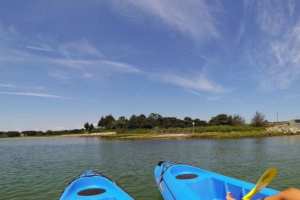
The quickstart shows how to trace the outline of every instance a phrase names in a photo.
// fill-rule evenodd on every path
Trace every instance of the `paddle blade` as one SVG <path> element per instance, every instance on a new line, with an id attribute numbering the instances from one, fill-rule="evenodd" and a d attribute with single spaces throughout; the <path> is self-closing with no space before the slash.
<path id="1" fill-rule="evenodd" d="M 268 185 L 273 179 L 277 174 L 277 169 L 275 168 L 269 168 L 269 170 L 268 168 L 260 178 L 257 183 L 256 186 L 259 191 Z"/>
<path id="2" fill-rule="evenodd" d="M 248 194 L 243 197 L 243 200 L 251 200 L 252 197 L 261 190 L 269 184 L 277 174 L 277 169 L 275 168 L 271 168 L 267 169 L 257 182 L 255 186 Z"/>

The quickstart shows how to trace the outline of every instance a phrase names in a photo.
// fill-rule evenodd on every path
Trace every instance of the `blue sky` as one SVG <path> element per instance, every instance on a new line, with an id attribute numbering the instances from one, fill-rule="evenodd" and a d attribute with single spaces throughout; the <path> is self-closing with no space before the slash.
<path id="1" fill-rule="evenodd" d="M 210 0 L 87 0 L 28 0 L 24 1 L 10 0 L 2 0 L 0 8 L 0 130 L 52 129 L 79 128 L 86 121 L 96 122 L 101 115 L 112 114 L 116 116 L 156 112 L 166 115 L 182 117 L 187 116 L 198 117 L 205 120 L 219 113 L 240 114 L 249 120 L 257 110 L 263 112 L 269 120 L 274 120 L 276 111 L 282 121 L 300 116 L 299 102 L 300 98 L 300 35 L 299 2 L 295 0 L 248 0 L 232 1 Z"/>

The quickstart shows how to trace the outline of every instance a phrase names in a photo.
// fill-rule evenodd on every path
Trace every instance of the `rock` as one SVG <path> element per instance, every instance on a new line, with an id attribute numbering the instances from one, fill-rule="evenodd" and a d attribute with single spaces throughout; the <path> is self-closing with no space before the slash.
<path id="1" fill-rule="evenodd" d="M 300 132 L 300 128 L 294 127 L 287 125 L 278 125 L 276 126 L 268 127 L 266 130 L 269 132 L 281 132 L 285 134 L 295 134 Z"/>

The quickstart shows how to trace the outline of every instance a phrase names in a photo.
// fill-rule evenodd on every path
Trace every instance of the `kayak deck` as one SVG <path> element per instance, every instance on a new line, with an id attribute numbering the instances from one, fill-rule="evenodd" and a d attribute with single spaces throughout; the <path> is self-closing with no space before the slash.
<path id="1" fill-rule="evenodd" d="M 155 171 L 155 178 L 161 192 L 165 200 L 196 199 L 207 200 L 224 200 L 226 196 L 227 192 L 231 192 L 233 196 L 236 200 L 240 200 L 245 195 L 254 187 L 254 184 L 243 181 L 212 172 L 188 165 L 182 164 L 175 164 L 168 162 L 162 162 L 156 166 Z M 266 188 L 252 198 L 253 200 L 262 199 L 268 196 L 278 193 L 278 191 L 271 189 Z"/>
<path id="2" fill-rule="evenodd" d="M 102 175 L 92 171 L 85 171 L 80 177 L 76 179 L 72 182 L 70 184 L 65 190 L 60 199 L 61 200 L 134 200 L 126 193 L 115 183 L 108 178 Z"/>

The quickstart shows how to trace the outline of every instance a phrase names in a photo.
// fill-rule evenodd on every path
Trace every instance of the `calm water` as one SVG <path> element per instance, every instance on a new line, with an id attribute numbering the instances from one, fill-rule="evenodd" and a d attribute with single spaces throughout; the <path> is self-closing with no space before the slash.
<path id="1" fill-rule="evenodd" d="M 16 139 L 0 139 L 0 200 L 56 200 L 69 181 L 86 169 L 95 169 L 101 171 L 115 180 L 136 199 L 147 200 L 161 200 L 160 195 L 154 183 L 153 175 L 153 168 L 159 160 L 169 160 L 181 162 L 186 162 L 228 175 L 248 180 L 253 181 L 269 166 L 277 166 L 280 171 L 280 176 L 273 182 L 272 186 L 277 189 L 282 189 L 286 187 L 300 187 L 300 136 L 286 137 L 255 139 L 229 140 L 176 140 L 154 141 L 109 141 L 96 138 L 54 138 Z"/>

